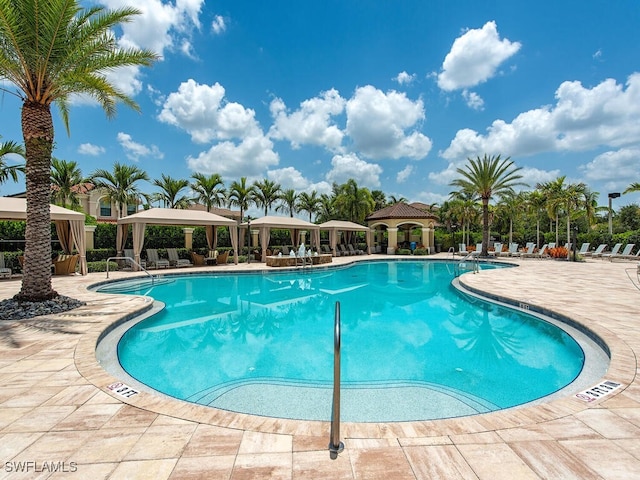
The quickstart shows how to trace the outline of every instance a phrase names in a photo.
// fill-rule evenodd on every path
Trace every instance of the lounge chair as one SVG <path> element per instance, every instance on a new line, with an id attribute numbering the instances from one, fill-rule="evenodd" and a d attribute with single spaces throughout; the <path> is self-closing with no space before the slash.
<path id="1" fill-rule="evenodd" d="M 586 242 L 584 243 L 582 243 L 582 244 L 579 251 L 578 250 L 578 254 L 583 256 L 586 255 L 589 250 L 590 243 Z"/>
<path id="2" fill-rule="evenodd" d="M 352 244 L 348 244 L 347 247 L 351 255 L 361 255 L 365 252 L 359 249 L 355 249 L 353 245 Z"/>
<path id="3" fill-rule="evenodd" d="M 76 267 L 79 256 L 78 254 L 72 255 L 66 254 L 58 255 L 57 259 L 53 261 L 54 273 L 56 275 L 66 275 L 75 274 Z"/>
<path id="4" fill-rule="evenodd" d="M 508 256 L 520 257 L 521 253 L 519 250 L 518 252 L 518 244 L 516 243 L 510 243 L 509 246 L 508 252 Z"/>
<path id="5" fill-rule="evenodd" d="M 199 254 L 191 250 L 190 254 L 191 260 L 194 266 L 205 266 L 206 264 L 205 256 L 201 254 Z"/>
<path id="6" fill-rule="evenodd" d="M 631 251 L 632 251 L 635 244 L 627 244 L 621 253 L 612 254 L 608 256 L 608 257 L 611 262 L 615 258 L 623 258 L 631 257 Z"/>
<path id="7" fill-rule="evenodd" d="M 497 257 L 503 255 L 502 248 L 503 250 L 503 244 L 500 242 L 495 242 L 494 245 L 494 249 L 493 254 Z"/>
<path id="8" fill-rule="evenodd" d="M 193 264 L 187 259 L 180 259 L 176 248 L 167 248 L 167 253 L 169 258 L 169 262 L 170 266 L 181 268 L 182 267 L 189 267 Z"/>
<path id="9" fill-rule="evenodd" d="M 11 278 L 12 274 L 12 270 L 10 268 L 6 268 L 5 264 L 4 253 L 5 252 L 0 252 L 0 277 L 5 278 Z"/>
<path id="10" fill-rule="evenodd" d="M 343 244 L 339 244 L 338 246 L 337 244 L 338 253 L 339 251 L 340 256 L 349 256 L 351 255 L 351 251 L 350 253 Z"/>
<path id="11" fill-rule="evenodd" d="M 607 246 L 607 244 L 600 244 L 593 252 L 589 251 L 587 251 L 583 254 L 586 256 L 599 256 L 603 253 Z"/>
<path id="12" fill-rule="evenodd" d="M 133 259 L 135 262 L 135 258 L 133 249 L 124 249 L 124 256 Z M 146 269 L 146 262 L 144 259 L 140 258 L 140 262 L 139 260 L 140 266 L 144 269 Z"/>
<path id="13" fill-rule="evenodd" d="M 331 254 L 333 253 L 329 246 L 325 244 L 320 246 L 323 254 Z"/>
<path id="14" fill-rule="evenodd" d="M 612 249 L 611 252 L 607 253 L 602 253 L 598 256 L 601 258 L 607 258 L 613 255 L 617 255 L 619 251 L 622 246 L 622 243 L 616 243 Z M 594 257 L 596 256 L 594 252 Z"/>
<path id="15" fill-rule="evenodd" d="M 170 264 L 169 260 L 165 259 L 160 259 L 158 255 L 157 249 L 146 249 L 147 257 L 147 263 L 150 268 L 157 268 L 155 269 L 164 268 L 169 268 Z"/>
<path id="16" fill-rule="evenodd" d="M 550 242 L 548 245 L 548 247 L 550 250 L 556 248 L 556 242 Z"/>
<path id="17" fill-rule="evenodd" d="M 520 257 L 525 258 L 534 257 L 539 252 L 535 252 L 535 243 L 528 243 L 526 249 L 523 253 L 522 251 Z M 544 248 L 546 249 L 547 245 L 545 243 Z"/>

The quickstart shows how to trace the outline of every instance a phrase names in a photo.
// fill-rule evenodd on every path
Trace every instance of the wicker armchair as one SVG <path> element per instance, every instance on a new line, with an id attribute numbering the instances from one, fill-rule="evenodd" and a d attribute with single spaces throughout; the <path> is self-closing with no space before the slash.
<path id="1" fill-rule="evenodd" d="M 192 262 L 194 266 L 202 266 L 206 265 L 206 263 L 205 256 L 192 251 L 190 253 Z"/>
<path id="2" fill-rule="evenodd" d="M 56 260 L 53 261 L 54 273 L 56 275 L 64 275 L 75 274 L 77 262 L 79 258 L 78 254 L 74 255 L 59 255 Z"/>

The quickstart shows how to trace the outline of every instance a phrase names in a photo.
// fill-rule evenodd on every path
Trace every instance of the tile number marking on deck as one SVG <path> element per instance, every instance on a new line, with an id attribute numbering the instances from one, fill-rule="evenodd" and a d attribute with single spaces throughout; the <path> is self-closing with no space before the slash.
<path id="1" fill-rule="evenodd" d="M 597 385 L 575 395 L 577 398 L 586 402 L 592 402 L 601 398 L 611 393 L 615 390 L 621 387 L 621 384 L 613 381 L 606 380 Z"/>
<path id="2" fill-rule="evenodd" d="M 140 392 L 132 388 L 121 382 L 117 382 L 109 385 L 105 388 L 123 397 L 130 398 Z"/>

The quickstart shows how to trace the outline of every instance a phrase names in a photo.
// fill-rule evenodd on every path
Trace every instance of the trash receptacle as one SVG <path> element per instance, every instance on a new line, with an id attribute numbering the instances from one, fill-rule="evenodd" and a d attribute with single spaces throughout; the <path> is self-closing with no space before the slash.
<path id="1" fill-rule="evenodd" d="M 410 242 L 410 248 L 412 252 L 416 249 L 417 243 L 415 242 Z"/>

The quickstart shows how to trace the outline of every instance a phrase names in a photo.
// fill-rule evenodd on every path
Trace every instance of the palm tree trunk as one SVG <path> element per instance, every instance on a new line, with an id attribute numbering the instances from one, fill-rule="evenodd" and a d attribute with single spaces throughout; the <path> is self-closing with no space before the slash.
<path id="1" fill-rule="evenodd" d="M 488 206 L 489 202 L 489 198 L 482 198 L 483 212 L 483 226 L 482 245 L 482 249 L 481 256 L 485 257 L 488 256 L 488 251 L 489 229 L 489 210 Z"/>
<path id="2" fill-rule="evenodd" d="M 51 173 L 51 157 L 53 146 L 53 124 L 50 108 L 38 104 L 25 102 L 22 109 L 22 127 L 25 145 L 26 169 L 25 167 L 27 204 L 26 220 L 24 272 L 21 289 L 16 298 L 20 300 L 41 301 L 53 298 L 59 295 L 52 289 L 51 276 L 51 221 L 50 217 Z"/>

